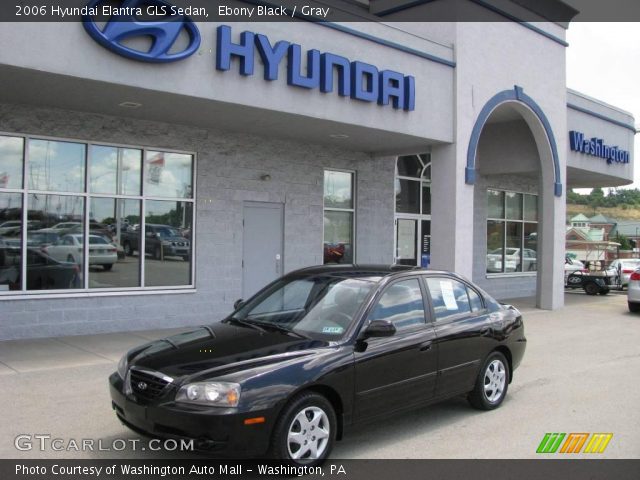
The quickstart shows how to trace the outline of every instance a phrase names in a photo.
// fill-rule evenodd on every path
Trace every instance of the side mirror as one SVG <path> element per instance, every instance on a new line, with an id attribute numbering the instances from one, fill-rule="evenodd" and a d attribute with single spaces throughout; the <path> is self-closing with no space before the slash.
<path id="1" fill-rule="evenodd" d="M 146 237 L 149 238 L 155 238 L 155 233 L 151 231 L 147 231 L 146 233 Z"/>
<path id="2" fill-rule="evenodd" d="M 361 336 L 362 339 L 374 337 L 388 337 L 393 336 L 396 332 L 396 328 L 390 321 L 386 320 L 373 320 L 362 333 Z"/>
<path id="3" fill-rule="evenodd" d="M 244 302 L 243 303 L 243 299 L 239 299 L 235 301 L 233 306 L 234 308 L 234 310 L 238 310 L 239 308 L 243 306 Z"/>

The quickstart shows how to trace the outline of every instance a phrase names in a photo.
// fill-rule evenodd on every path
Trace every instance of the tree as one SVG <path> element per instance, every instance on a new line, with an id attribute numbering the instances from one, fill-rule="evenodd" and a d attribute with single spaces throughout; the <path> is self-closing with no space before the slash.
<path id="1" fill-rule="evenodd" d="M 633 246 L 629 238 L 623 234 L 617 233 L 615 238 L 615 242 L 620 243 L 620 249 L 623 250 L 632 250 Z"/>

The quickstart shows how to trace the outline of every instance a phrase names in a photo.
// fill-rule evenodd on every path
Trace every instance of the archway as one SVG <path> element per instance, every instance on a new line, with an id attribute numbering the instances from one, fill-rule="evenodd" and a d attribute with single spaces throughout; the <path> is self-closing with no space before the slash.
<path id="1" fill-rule="evenodd" d="M 558 275 L 557 263 L 562 262 L 557 240 L 558 216 L 555 200 L 561 200 L 563 192 L 560 159 L 551 124 L 537 103 L 517 86 L 512 90 L 503 91 L 492 97 L 482 109 L 474 126 L 468 148 L 465 182 L 474 185 L 474 254 L 473 279 L 498 298 L 535 297 L 536 306 L 543 308 L 554 308 L 563 303 L 556 290 L 560 287 L 554 277 Z"/>

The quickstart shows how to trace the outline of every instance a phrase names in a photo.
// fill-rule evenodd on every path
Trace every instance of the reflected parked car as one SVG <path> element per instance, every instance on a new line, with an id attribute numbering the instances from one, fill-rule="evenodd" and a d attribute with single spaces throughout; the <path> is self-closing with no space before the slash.
<path id="1" fill-rule="evenodd" d="M 145 252 L 152 255 L 154 259 L 161 260 L 165 257 L 180 257 L 185 261 L 190 261 L 190 241 L 186 238 L 184 238 L 178 229 L 168 225 L 156 224 L 145 224 Z M 133 255 L 134 251 L 139 251 L 139 229 L 135 230 L 135 225 L 132 230 L 123 233 L 121 239 L 123 248 L 126 255 Z"/>
<path id="2" fill-rule="evenodd" d="M 506 248 L 504 251 L 504 259 L 505 265 L 504 272 L 527 271 L 535 271 L 537 267 L 536 253 L 535 250 L 523 248 L 522 270 L 519 270 L 520 260 L 520 248 Z M 503 248 L 498 248 L 491 251 L 487 254 L 487 272 L 502 272 L 502 258 Z"/>
<path id="3" fill-rule="evenodd" d="M 69 234 L 61 237 L 59 241 L 55 244 L 44 248 L 43 251 L 57 260 L 70 262 L 82 265 L 83 251 L 83 235 L 79 234 Z M 102 265 L 105 270 L 111 270 L 113 266 L 117 261 L 117 250 L 115 246 L 108 242 L 102 237 L 95 235 L 89 235 L 89 265 Z"/>
<path id="4" fill-rule="evenodd" d="M 67 289 L 80 287 L 78 265 L 66 262 L 59 262 L 36 248 L 27 248 L 27 290 Z M 21 262 L 21 256 L 18 249 L 17 255 L 9 256 L 5 255 L 6 251 L 0 248 L 0 290 L 2 287 L 12 290 L 20 290 Z"/>
<path id="5" fill-rule="evenodd" d="M 620 280 L 620 285 L 622 288 L 626 287 L 629 283 L 630 277 L 640 266 L 640 259 L 617 259 L 611 263 L 609 269 L 615 271 Z"/>
<path id="6" fill-rule="evenodd" d="M 522 315 L 514 307 L 502 305 L 475 285 L 454 273 L 419 269 L 415 267 L 334 265 L 301 269 L 271 283 L 247 301 L 236 301 L 236 310 L 222 321 L 134 348 L 124 355 L 109 380 L 113 409 L 122 423 L 136 432 L 151 436 L 193 439 L 197 449 L 232 455 L 265 455 L 299 465 L 316 465 L 328 457 L 335 441 L 352 426 L 459 395 L 466 395 L 473 407 L 488 411 L 501 405 L 526 348 Z"/>

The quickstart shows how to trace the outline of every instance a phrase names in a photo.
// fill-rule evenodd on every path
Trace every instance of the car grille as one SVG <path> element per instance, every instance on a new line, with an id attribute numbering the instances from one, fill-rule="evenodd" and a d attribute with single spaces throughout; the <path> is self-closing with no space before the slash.
<path id="1" fill-rule="evenodd" d="M 132 392 L 141 397 L 148 399 L 154 399 L 160 397 L 173 380 L 169 377 L 159 372 L 131 368 L 129 372 L 129 380 Z"/>

